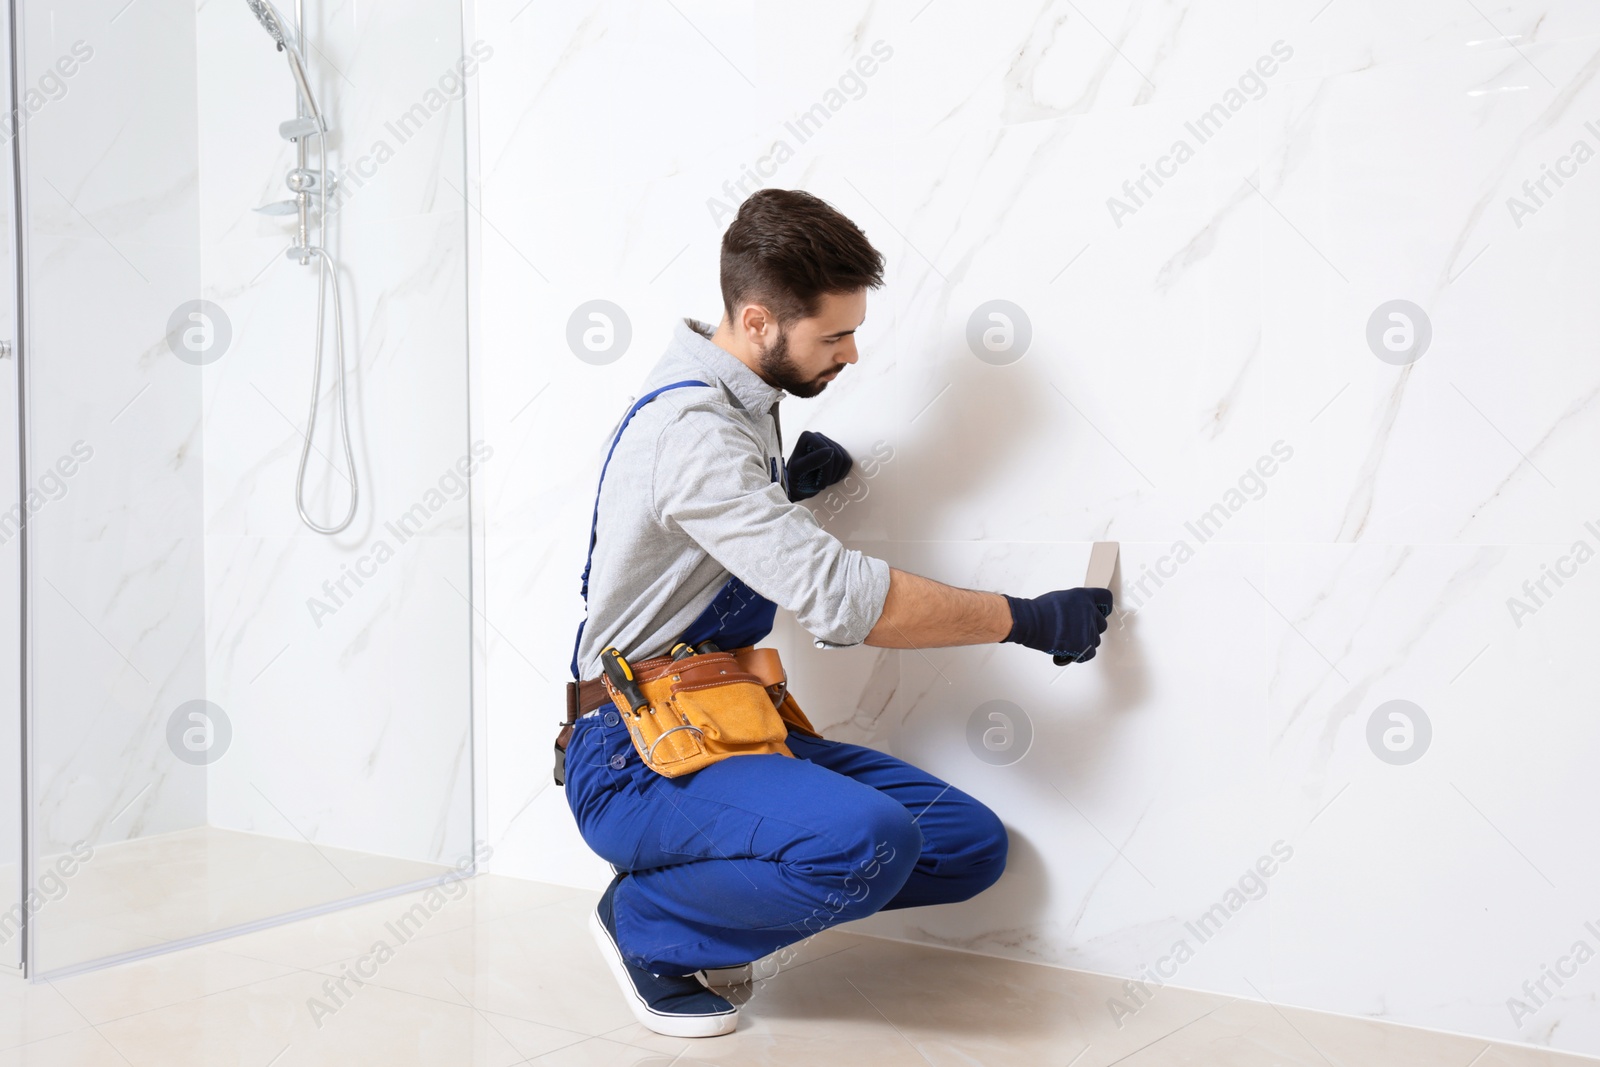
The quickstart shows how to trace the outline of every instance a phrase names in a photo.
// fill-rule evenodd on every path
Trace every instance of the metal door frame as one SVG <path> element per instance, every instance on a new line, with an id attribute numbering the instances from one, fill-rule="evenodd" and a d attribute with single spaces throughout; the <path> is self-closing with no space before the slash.
<path id="1" fill-rule="evenodd" d="M 20 107 L 22 76 L 18 0 L 5 0 L 10 66 L 7 107 L 13 126 L 10 157 L 12 173 L 12 244 L 14 277 L 15 323 L 12 352 L 16 381 L 18 471 L 18 497 L 22 515 L 19 532 L 19 710 L 19 836 L 20 848 L 19 881 L 16 891 L 20 914 L 20 964 L 22 976 L 29 977 L 33 931 L 27 906 L 27 889 L 31 881 L 31 852 L 29 798 L 32 769 L 31 737 L 32 705 L 30 599 L 28 559 L 30 534 L 26 504 L 29 481 L 29 423 L 27 417 L 27 314 L 25 258 L 24 122 Z"/>

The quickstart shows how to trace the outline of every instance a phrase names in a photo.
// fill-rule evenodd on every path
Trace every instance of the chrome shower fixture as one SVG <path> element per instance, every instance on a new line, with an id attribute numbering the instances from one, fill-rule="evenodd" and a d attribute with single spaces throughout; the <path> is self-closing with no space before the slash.
<path id="1" fill-rule="evenodd" d="M 263 214 L 275 215 L 298 214 L 299 220 L 298 243 L 288 254 L 305 266 L 312 257 L 309 245 L 310 211 L 312 202 L 320 198 L 324 201 L 321 209 L 325 212 L 329 180 L 324 172 L 320 177 L 307 169 L 307 142 L 312 137 L 324 138 L 329 128 L 312 92 L 306 72 L 301 37 L 294 24 L 285 18 L 269 0 L 246 0 L 246 4 L 281 51 L 285 53 L 298 94 L 296 118 L 280 123 L 279 135 L 297 145 L 297 165 L 286 180 L 295 197 L 256 208 Z M 319 141 L 319 147 L 325 157 L 326 141 Z"/>
<path id="2" fill-rule="evenodd" d="M 288 43 L 292 32 L 287 28 L 284 21 L 269 0 L 246 0 L 247 4 L 266 30 L 270 34 L 281 49 L 297 47 Z"/>
<path id="3" fill-rule="evenodd" d="M 344 334 L 337 262 L 326 249 L 329 206 L 333 189 L 328 172 L 327 123 L 317 104 L 306 71 L 299 9 L 301 0 L 296 0 L 296 22 L 289 22 L 269 0 L 245 0 L 248 7 L 287 58 L 297 92 L 296 117 L 279 124 L 279 135 L 296 145 L 296 164 L 285 177 L 293 198 L 257 207 L 255 211 L 272 216 L 297 215 L 297 241 L 287 250 L 287 256 L 305 266 L 315 259 L 318 267 L 318 291 L 314 363 L 310 407 L 295 488 L 296 507 L 301 520 L 316 533 L 335 534 L 346 528 L 354 518 L 358 501 L 358 480 L 353 458 L 346 401 Z M 338 525 L 323 527 L 310 517 L 304 502 L 305 475 L 318 410 L 324 334 L 326 294 L 332 288 L 338 394 L 343 448 L 350 487 L 349 509 Z M 314 137 L 318 144 L 318 164 L 315 170 L 308 167 L 308 142 Z M 317 208 L 318 243 L 312 244 L 310 218 L 313 202 Z"/>
<path id="4" fill-rule="evenodd" d="M 292 73 L 303 100 L 305 113 L 321 124 L 322 118 L 310 88 L 304 67 L 305 58 L 298 33 L 269 0 L 246 0 L 247 4 L 277 45 L 278 49 L 286 53 Z"/>

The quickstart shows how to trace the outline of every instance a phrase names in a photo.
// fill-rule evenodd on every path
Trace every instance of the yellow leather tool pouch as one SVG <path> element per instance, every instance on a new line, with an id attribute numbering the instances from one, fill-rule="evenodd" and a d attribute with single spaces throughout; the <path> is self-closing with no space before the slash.
<path id="1" fill-rule="evenodd" d="M 788 726 L 820 738 L 787 691 L 786 677 L 774 649 L 744 649 L 695 654 L 679 660 L 635 665 L 635 678 L 648 706 L 630 709 L 627 700 L 604 679 L 605 690 L 621 714 L 637 751 L 647 767 L 667 777 L 686 775 L 727 757 L 748 754 L 779 754 L 794 757 L 785 742 Z"/>

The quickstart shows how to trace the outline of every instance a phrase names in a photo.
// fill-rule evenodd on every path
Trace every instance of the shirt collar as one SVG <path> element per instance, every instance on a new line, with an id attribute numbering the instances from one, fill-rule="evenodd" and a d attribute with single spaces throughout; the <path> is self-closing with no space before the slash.
<path id="1" fill-rule="evenodd" d="M 768 384 L 746 365 L 711 340 L 712 327 L 687 316 L 676 325 L 674 343 L 693 361 L 703 367 L 722 383 L 745 410 L 756 413 L 767 413 L 783 396 L 783 390 Z"/>

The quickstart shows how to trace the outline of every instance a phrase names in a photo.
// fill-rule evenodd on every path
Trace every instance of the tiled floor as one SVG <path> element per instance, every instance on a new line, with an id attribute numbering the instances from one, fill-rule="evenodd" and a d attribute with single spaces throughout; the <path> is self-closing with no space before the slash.
<path id="1" fill-rule="evenodd" d="M 100 959 L 219 931 L 246 923 L 447 875 L 450 866 L 405 860 L 271 836 L 212 827 L 200 827 L 96 846 L 86 861 L 63 868 L 73 871 L 59 895 L 53 893 L 34 918 L 33 958 L 39 973 L 54 973 Z M 39 870 L 46 870 L 59 856 L 41 856 Z"/>
<path id="2" fill-rule="evenodd" d="M 46 983 L 0 982 L 0 1067 L 295 1067 L 364 1065 L 618 1067 L 678 1064 L 917 1065 L 1007 1067 L 1166 1067 L 1183 1063 L 1251 1067 L 1551 1067 L 1595 1061 L 1168 988 L 1119 1031 L 1103 1008 L 1116 983 L 1103 977 L 828 931 L 803 943 L 788 967 L 748 988 L 737 1032 L 700 1042 L 660 1038 L 634 1023 L 585 928 L 598 893 L 486 875 L 454 886 L 455 900 L 411 894 L 149 960 Z M 360 985 L 349 977 L 357 967 L 370 976 Z M 390 949 L 360 961 L 382 940 Z"/>

